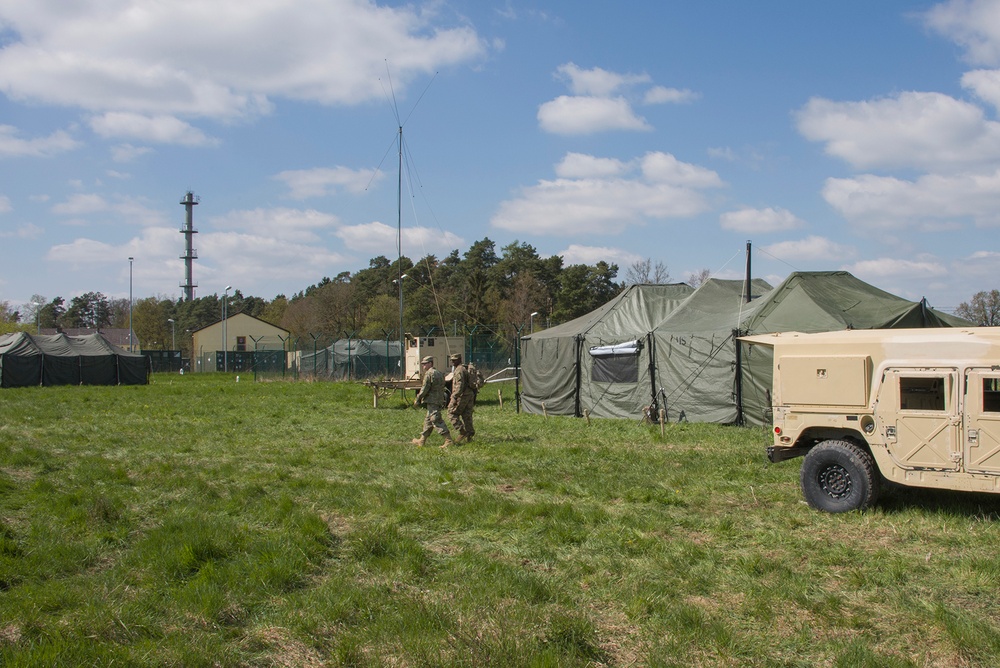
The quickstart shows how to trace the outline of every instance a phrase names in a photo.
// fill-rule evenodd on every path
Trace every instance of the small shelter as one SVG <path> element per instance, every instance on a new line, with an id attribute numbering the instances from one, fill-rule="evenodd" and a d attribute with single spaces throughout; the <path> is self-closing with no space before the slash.
<path id="1" fill-rule="evenodd" d="M 607 303 L 590 313 L 565 323 L 522 338 L 520 355 L 521 401 L 527 412 L 582 416 L 585 409 L 594 416 L 615 417 L 632 414 L 635 409 L 649 403 L 651 391 L 651 333 L 655 325 L 680 305 L 695 290 L 686 283 L 659 285 L 632 285 Z M 607 347 L 628 343 L 628 353 L 622 347 L 615 351 Z"/>
<path id="2" fill-rule="evenodd" d="M 11 387 L 67 385 L 131 385 L 148 384 L 149 360 L 141 354 L 129 352 L 112 344 L 100 333 L 83 336 L 69 336 L 65 334 L 33 335 L 23 332 L 0 335 L 0 387 Z"/>

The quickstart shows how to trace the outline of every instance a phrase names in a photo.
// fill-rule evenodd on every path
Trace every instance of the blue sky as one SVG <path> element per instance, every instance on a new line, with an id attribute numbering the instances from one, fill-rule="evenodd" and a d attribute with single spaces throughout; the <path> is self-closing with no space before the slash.
<path id="1" fill-rule="evenodd" d="M 375 255 L 397 258 L 397 124 L 402 121 L 406 165 L 403 170 L 402 253 L 414 260 L 430 253 L 442 257 L 487 236 L 500 248 L 516 240 L 574 263 L 615 262 L 622 268 L 643 259 L 665 264 L 676 282 L 706 268 L 718 278 L 742 277 L 746 241 L 753 242 L 752 273 L 775 284 L 793 270 L 846 270 L 884 290 L 950 310 L 979 291 L 998 288 L 1000 201 L 1000 2 L 975 0 L 937 2 L 846 0 L 580 2 L 567 0 L 445 0 L 411 4 L 357 0 L 77 0 L 0 0 L 0 299 L 12 305 L 93 291 L 128 297 L 131 270 L 133 296 L 181 297 L 185 192 L 195 192 L 196 295 L 221 294 L 226 285 L 266 299 L 295 293 L 325 277 L 365 268 Z"/>

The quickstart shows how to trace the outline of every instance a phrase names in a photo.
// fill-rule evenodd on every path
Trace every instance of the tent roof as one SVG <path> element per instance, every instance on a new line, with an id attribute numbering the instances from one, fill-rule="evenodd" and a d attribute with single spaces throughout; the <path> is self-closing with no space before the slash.
<path id="1" fill-rule="evenodd" d="M 857 278 L 845 271 L 797 272 L 791 274 L 777 287 L 762 299 L 760 304 L 742 321 L 741 330 L 755 333 L 796 330 L 803 331 L 829 331 L 845 329 L 865 329 L 910 326 L 952 326 L 969 325 L 966 321 L 931 309 L 925 301 L 913 302 L 884 291 Z"/>
<path id="2" fill-rule="evenodd" d="M 680 305 L 664 319 L 654 325 L 656 330 L 672 330 L 690 332 L 713 331 L 728 331 L 737 328 L 746 315 L 756 310 L 761 303 L 761 298 L 772 291 L 772 286 L 762 279 L 752 279 L 751 284 L 751 303 L 745 303 L 745 282 L 741 280 L 728 280 L 711 278 L 706 281 Z"/>
<path id="3" fill-rule="evenodd" d="M 25 332 L 17 332 L 0 336 L 0 355 L 29 356 L 40 355 L 64 357 L 118 355 L 128 357 L 142 357 L 141 353 L 131 353 L 111 344 L 99 333 L 82 336 L 68 336 L 64 334 L 44 335 L 32 335 Z"/>
<path id="4" fill-rule="evenodd" d="M 599 339 L 605 336 L 616 341 L 621 340 L 622 335 L 643 335 L 651 331 L 656 324 L 680 305 L 695 289 L 684 283 L 670 284 L 642 284 L 629 286 L 617 296 L 602 306 L 580 317 L 557 326 L 530 335 L 523 338 L 538 339 L 555 338 L 586 334 L 588 339 Z"/>

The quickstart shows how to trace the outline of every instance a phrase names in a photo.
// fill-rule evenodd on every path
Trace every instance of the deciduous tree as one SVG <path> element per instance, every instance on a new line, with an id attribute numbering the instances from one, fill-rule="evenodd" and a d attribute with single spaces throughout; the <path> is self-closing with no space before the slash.
<path id="1" fill-rule="evenodd" d="M 971 321 L 980 326 L 1000 326 L 1000 290 L 994 289 L 990 291 L 982 291 L 975 294 L 970 301 L 961 303 L 956 309 L 956 315 Z"/>

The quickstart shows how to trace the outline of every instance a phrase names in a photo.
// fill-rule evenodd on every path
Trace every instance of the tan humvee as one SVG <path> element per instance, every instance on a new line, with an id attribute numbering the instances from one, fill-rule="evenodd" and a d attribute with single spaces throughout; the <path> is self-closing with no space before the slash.
<path id="1" fill-rule="evenodd" d="M 833 513 L 865 508 L 875 502 L 883 478 L 902 485 L 957 490 L 1000 492 L 1000 327 L 887 330 L 853 330 L 814 334 L 782 333 L 741 337 L 741 341 L 773 347 L 773 445 L 767 449 L 770 461 L 777 462 L 805 455 L 800 477 L 804 496 L 811 507 Z"/>

